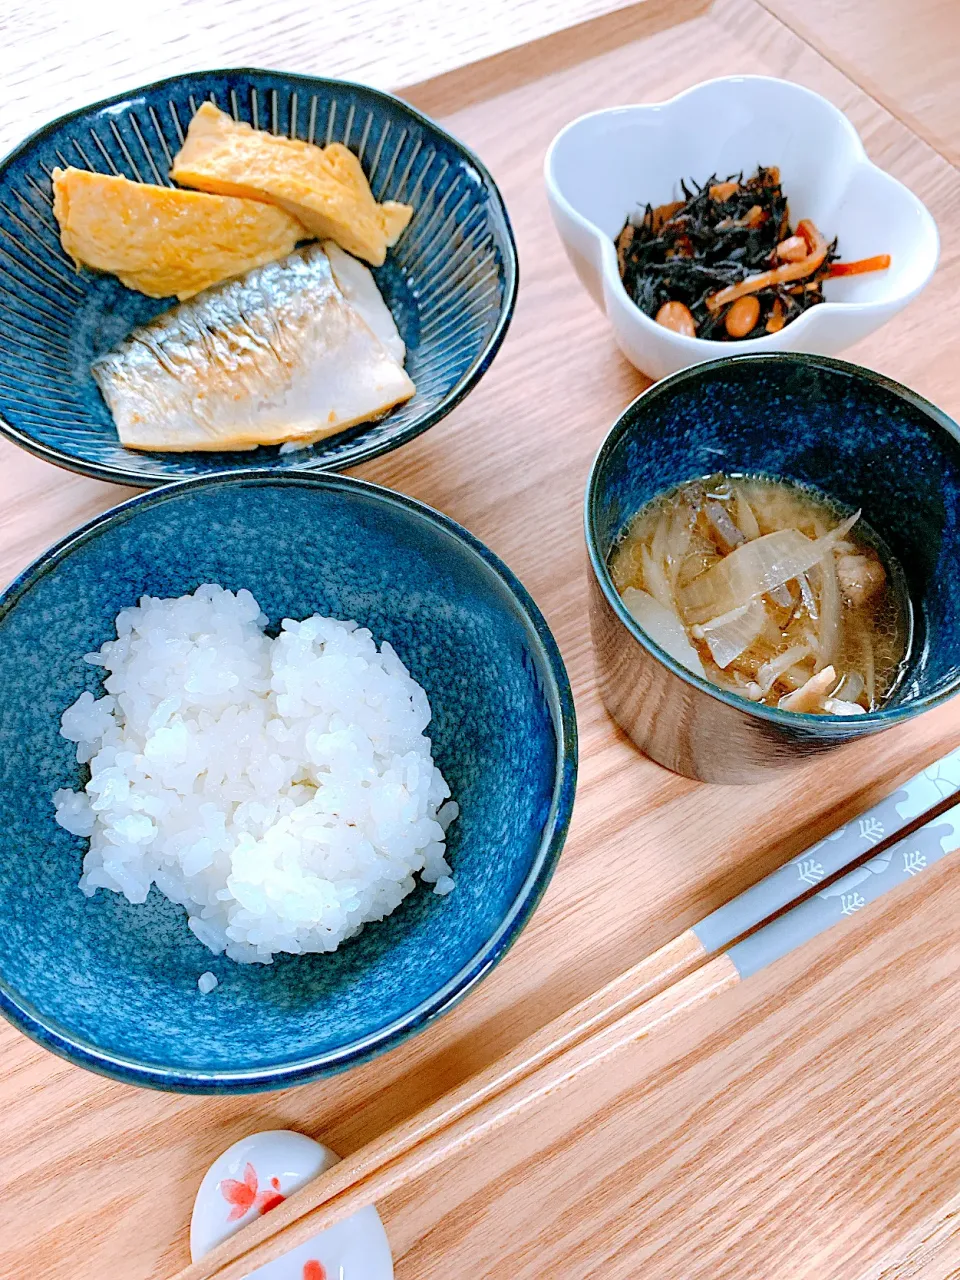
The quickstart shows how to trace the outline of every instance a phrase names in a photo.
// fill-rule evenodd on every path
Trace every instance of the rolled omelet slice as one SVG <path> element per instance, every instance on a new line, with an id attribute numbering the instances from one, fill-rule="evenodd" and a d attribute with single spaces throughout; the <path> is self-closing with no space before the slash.
<path id="1" fill-rule="evenodd" d="M 180 184 L 203 191 L 273 202 L 297 218 L 319 239 L 332 239 L 346 251 L 374 265 L 382 265 L 388 247 L 394 243 L 410 220 L 412 207 L 391 201 L 377 204 L 357 157 L 340 143 L 322 147 L 294 139 L 278 137 L 235 120 L 208 101 L 203 103 L 191 119 L 184 145 L 174 160 L 170 175 Z"/>
<path id="2" fill-rule="evenodd" d="M 123 446 L 148 451 L 230 451 L 251 449 L 264 444 L 308 444 L 379 416 L 414 394 L 415 386 L 401 365 L 339 288 L 324 249 L 315 243 L 250 273 L 242 279 L 226 282 L 133 331 L 116 350 L 94 361 L 91 371 L 113 415 Z"/>
<path id="3" fill-rule="evenodd" d="M 290 254 L 297 242 L 310 234 L 296 218 L 279 207 L 258 201 L 166 188 L 70 167 L 53 171 L 54 212 L 59 224 L 63 249 L 79 264 L 116 275 L 126 286 L 152 297 L 176 296 L 182 301 L 213 285 Z"/>

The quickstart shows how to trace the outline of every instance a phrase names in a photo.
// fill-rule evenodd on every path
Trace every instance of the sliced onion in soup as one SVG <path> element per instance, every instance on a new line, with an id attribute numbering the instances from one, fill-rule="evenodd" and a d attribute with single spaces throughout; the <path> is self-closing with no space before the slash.
<path id="1" fill-rule="evenodd" d="M 759 667 L 756 680 L 764 695 L 770 690 L 779 678 L 783 674 L 796 664 L 810 657 L 811 653 L 808 647 L 804 645 L 794 645 Z"/>
<path id="2" fill-rule="evenodd" d="M 736 510 L 736 522 L 747 540 L 755 540 L 761 536 L 758 522 L 748 499 L 746 495 L 742 489 L 737 489 Z"/>
<path id="3" fill-rule="evenodd" d="M 842 605 L 834 555 L 832 554 L 823 558 L 820 566 L 819 619 L 819 648 L 816 666 L 817 671 L 834 663 L 841 637 L 841 609 Z"/>
<path id="4" fill-rule="evenodd" d="M 800 576 L 820 562 L 860 516 L 857 512 L 821 538 L 812 540 L 796 529 L 777 530 L 740 546 L 682 589 L 679 593 L 679 604 L 688 623 L 697 623 L 730 611 Z"/>
<path id="5" fill-rule="evenodd" d="M 644 583 L 648 593 L 654 598 L 665 608 L 672 611 L 675 607 L 673 591 L 664 571 L 661 561 L 644 547 L 641 551 L 641 559 Z"/>
<path id="6" fill-rule="evenodd" d="M 834 694 L 835 699 L 850 703 L 857 703 L 865 688 L 865 679 L 858 671 L 851 671 L 846 674 Z"/>
<path id="7" fill-rule="evenodd" d="M 801 593 L 802 602 L 807 612 L 809 618 L 813 621 L 818 621 L 819 617 L 819 612 L 814 594 L 806 573 L 800 575 L 798 581 Z"/>
<path id="8" fill-rule="evenodd" d="M 766 611 L 761 601 L 757 600 L 693 628 L 695 638 L 702 638 L 707 645 L 714 661 L 720 669 L 725 669 L 755 643 L 763 630 L 767 619 Z"/>
<path id="9" fill-rule="evenodd" d="M 655 643 L 677 662 L 701 677 L 706 677 L 702 662 L 690 640 L 679 617 L 674 611 L 666 607 L 646 592 L 633 588 L 626 588 L 622 594 L 623 603 L 640 626 Z"/>

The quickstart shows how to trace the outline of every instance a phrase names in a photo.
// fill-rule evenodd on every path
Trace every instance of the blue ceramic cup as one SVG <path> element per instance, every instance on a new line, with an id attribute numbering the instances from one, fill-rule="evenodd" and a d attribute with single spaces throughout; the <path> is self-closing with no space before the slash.
<path id="1" fill-rule="evenodd" d="M 877 373 L 846 362 L 814 355 L 780 353 L 730 357 L 694 366 L 653 385 L 626 409 L 600 448 L 588 480 L 585 515 L 586 537 L 591 566 L 591 622 L 602 697 L 611 715 L 645 753 L 672 770 L 705 781 L 732 783 L 755 781 L 797 759 L 894 726 L 950 698 L 960 687 L 960 432 L 948 416 L 914 392 Z M 908 673 L 888 702 L 877 712 L 847 717 L 805 715 L 751 703 L 680 666 L 645 634 L 621 602 L 607 567 L 611 550 L 633 515 L 654 497 L 686 481 L 718 472 L 751 473 L 809 484 L 851 508 L 858 508 L 904 569 L 915 621 Z"/>
<path id="2" fill-rule="evenodd" d="M 0 598 L 0 1008 L 19 1028 L 70 1060 L 131 1083 L 191 1092 L 238 1092 L 291 1085 L 361 1062 L 416 1032 L 451 1006 L 492 969 L 521 931 L 549 881 L 566 834 L 576 782 L 576 730 L 570 687 L 557 647 L 539 611 L 515 577 L 479 542 L 452 521 L 401 495 L 350 478 L 260 471 L 181 483 L 141 496 L 101 516 L 41 557 Z M 113 635 L 115 615 L 142 595 L 179 596 L 206 582 L 252 590 L 276 632 L 282 618 L 320 614 L 355 620 L 392 645 L 431 699 L 433 754 L 462 810 L 447 839 L 456 888 L 443 898 L 420 886 L 393 913 L 326 955 L 278 956 L 270 966 L 236 964 L 205 949 L 187 927 L 185 911 L 153 890 L 141 906 L 103 889 L 87 900 L 77 887 L 86 843 L 56 825 L 51 797 L 56 787 L 82 788 L 88 774 L 59 730 L 61 712 L 86 688 L 98 693 L 102 674 L 82 657 Z M 220 981 L 212 995 L 198 992 L 197 977 L 209 969 Z"/>

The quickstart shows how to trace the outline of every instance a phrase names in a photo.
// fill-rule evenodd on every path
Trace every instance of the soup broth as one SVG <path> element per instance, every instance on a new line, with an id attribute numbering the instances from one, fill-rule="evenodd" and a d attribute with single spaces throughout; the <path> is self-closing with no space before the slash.
<path id="1" fill-rule="evenodd" d="M 755 702 L 813 714 L 856 715 L 878 709 L 893 693 L 904 671 L 911 638 L 911 613 L 902 570 L 857 513 L 845 513 L 819 492 L 784 481 L 758 477 L 714 475 L 684 485 L 655 499 L 637 514 L 610 554 L 609 569 L 625 605 L 653 640 L 689 669 Z"/>

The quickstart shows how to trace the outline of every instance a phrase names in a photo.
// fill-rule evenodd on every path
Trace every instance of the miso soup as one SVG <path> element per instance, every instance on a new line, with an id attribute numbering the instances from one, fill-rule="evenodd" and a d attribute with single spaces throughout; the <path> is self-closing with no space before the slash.
<path id="1" fill-rule="evenodd" d="M 610 554 L 609 568 L 619 594 L 638 623 L 657 644 L 690 670 L 752 701 L 788 710 L 818 714 L 857 715 L 876 710 L 891 696 L 903 675 L 911 641 L 912 616 L 902 570 L 858 513 L 843 512 L 820 492 L 783 481 L 760 477 L 714 475 L 684 485 L 655 499 L 637 514 Z"/>

